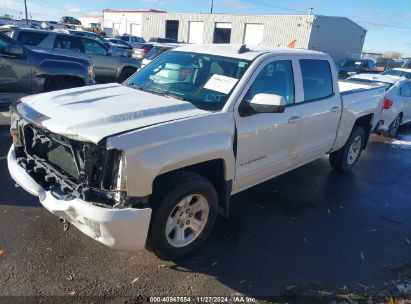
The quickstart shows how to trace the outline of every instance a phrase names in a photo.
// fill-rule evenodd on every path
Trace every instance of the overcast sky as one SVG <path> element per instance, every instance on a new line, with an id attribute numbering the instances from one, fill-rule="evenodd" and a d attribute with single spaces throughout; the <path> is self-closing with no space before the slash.
<path id="1" fill-rule="evenodd" d="M 382 0 L 295 0 L 281 1 L 277 0 L 214 0 L 214 13 L 260 14 L 306 14 L 309 7 L 314 7 L 314 13 L 320 15 L 331 15 L 347 17 L 355 21 L 368 30 L 363 51 L 376 52 L 382 52 L 390 50 L 400 51 L 403 55 L 411 56 L 411 0 L 405 0 L 388 1 Z M 27 0 L 29 14 L 35 19 L 44 20 L 57 20 L 63 15 L 71 15 L 77 17 L 81 15 L 101 15 L 103 9 L 133 9 L 137 10 L 156 9 L 171 12 L 209 12 L 211 1 L 197 0 L 124 0 L 120 1 L 110 0 L 73 0 L 69 1 L 57 0 Z M 0 0 L 0 15 L 6 13 L 18 18 L 24 14 L 24 0 Z"/>

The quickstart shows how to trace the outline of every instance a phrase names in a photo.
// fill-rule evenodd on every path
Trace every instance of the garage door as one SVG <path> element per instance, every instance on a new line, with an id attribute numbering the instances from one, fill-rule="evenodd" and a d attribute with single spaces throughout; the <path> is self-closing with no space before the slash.
<path id="1" fill-rule="evenodd" d="M 264 26 L 263 24 L 246 24 L 245 27 L 244 43 L 246 44 L 255 45 L 261 45 L 263 40 Z"/>
<path id="2" fill-rule="evenodd" d="M 140 36 L 141 36 L 141 26 L 142 25 L 133 23 L 129 25 L 131 26 L 130 27 L 131 35 Z"/>
<path id="3" fill-rule="evenodd" d="M 195 21 L 197 22 L 189 22 L 189 37 L 188 42 L 191 43 L 203 43 L 203 34 L 204 24 L 203 22 L 199 22 Z"/>

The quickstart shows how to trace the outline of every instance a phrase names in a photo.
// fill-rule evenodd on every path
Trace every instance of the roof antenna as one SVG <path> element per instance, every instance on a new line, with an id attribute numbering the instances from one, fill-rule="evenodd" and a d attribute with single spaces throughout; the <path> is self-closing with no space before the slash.
<path id="1" fill-rule="evenodd" d="M 250 50 L 248 49 L 250 48 L 247 48 L 246 44 L 242 44 L 238 50 L 237 53 L 240 54 L 244 53 Z"/>

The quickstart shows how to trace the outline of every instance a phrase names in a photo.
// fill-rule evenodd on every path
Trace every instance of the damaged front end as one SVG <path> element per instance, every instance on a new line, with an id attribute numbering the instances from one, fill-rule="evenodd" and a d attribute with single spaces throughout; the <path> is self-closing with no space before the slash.
<path id="1" fill-rule="evenodd" d="M 12 122 L 11 129 L 17 162 L 34 180 L 46 190 L 50 191 L 55 198 L 62 200 L 67 200 L 78 198 L 97 206 L 113 208 L 123 208 L 127 206 L 127 186 L 125 172 L 125 159 L 122 151 L 114 149 L 107 150 L 105 139 L 98 144 L 70 139 L 64 136 L 50 132 L 41 126 L 44 117 L 33 115 L 33 109 L 29 114 L 25 104 L 19 103 L 11 109 Z"/>

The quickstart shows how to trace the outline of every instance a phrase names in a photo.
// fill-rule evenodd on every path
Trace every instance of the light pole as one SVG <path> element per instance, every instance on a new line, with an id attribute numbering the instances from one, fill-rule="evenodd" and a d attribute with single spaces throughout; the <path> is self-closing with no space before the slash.
<path id="1" fill-rule="evenodd" d="M 25 9 L 25 13 L 26 23 L 28 26 L 28 16 L 27 7 L 26 0 L 24 0 Z"/>
<path id="2" fill-rule="evenodd" d="M 210 13 L 213 14 L 213 0 L 211 0 L 211 6 Z"/>

